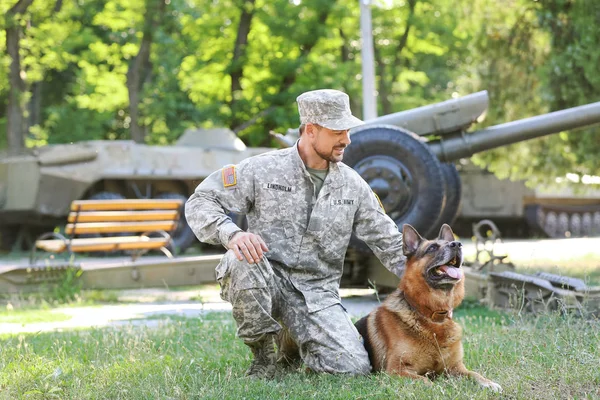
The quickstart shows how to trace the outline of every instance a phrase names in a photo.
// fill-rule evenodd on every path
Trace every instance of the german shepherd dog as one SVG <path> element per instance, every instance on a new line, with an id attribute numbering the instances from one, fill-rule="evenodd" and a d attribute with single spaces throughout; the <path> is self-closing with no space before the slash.
<path id="1" fill-rule="evenodd" d="M 462 269 L 462 244 L 454 239 L 454 235 L 447 223 L 442 226 L 437 239 L 430 241 L 422 238 L 412 226 L 405 224 L 403 228 L 403 252 L 407 259 L 406 268 L 397 289 L 386 298 L 380 306 L 354 324 L 362 336 L 374 371 L 383 371 L 392 374 L 418 379 L 430 384 L 429 378 L 444 374 L 452 376 L 466 376 L 475 380 L 481 385 L 497 392 L 502 390 L 500 385 L 466 368 L 463 363 L 462 329 L 452 318 L 452 311 L 462 302 L 464 295 L 464 275 Z"/>

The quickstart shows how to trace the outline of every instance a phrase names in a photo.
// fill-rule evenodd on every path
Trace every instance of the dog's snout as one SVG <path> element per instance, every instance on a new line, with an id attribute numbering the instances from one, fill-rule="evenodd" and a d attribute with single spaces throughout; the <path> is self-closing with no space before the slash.
<path id="1" fill-rule="evenodd" d="M 462 243 L 458 241 L 452 241 L 454 242 L 450 242 L 449 245 L 452 248 L 460 248 L 462 247 Z"/>

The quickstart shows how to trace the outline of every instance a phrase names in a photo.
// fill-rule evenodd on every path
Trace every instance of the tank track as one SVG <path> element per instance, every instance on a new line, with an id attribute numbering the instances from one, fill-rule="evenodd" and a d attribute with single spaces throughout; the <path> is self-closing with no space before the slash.
<path id="1" fill-rule="evenodd" d="M 527 205 L 525 212 L 526 219 L 528 224 L 537 231 L 542 233 L 551 238 L 580 237 L 587 237 L 600 236 L 600 204 L 574 206 L 548 205 L 541 205 Z"/>

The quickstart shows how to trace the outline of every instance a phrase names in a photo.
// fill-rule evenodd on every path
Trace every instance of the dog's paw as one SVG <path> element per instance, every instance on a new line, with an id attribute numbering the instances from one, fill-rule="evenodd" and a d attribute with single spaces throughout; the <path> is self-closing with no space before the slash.
<path id="1" fill-rule="evenodd" d="M 490 380 L 486 381 L 480 382 L 481 386 L 482 386 L 491 390 L 497 393 L 502 393 L 502 387 L 498 384 L 492 381 L 488 381 Z"/>
<path id="2" fill-rule="evenodd" d="M 425 385 L 429 386 L 433 386 L 433 382 L 429 379 L 427 378 L 425 378 L 421 380 Z"/>

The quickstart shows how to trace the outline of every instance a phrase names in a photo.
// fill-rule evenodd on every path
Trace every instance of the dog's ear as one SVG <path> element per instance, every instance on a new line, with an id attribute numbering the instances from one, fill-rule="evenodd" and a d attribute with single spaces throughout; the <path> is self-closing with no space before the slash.
<path id="1" fill-rule="evenodd" d="M 422 240 L 423 240 L 419 233 L 412 226 L 408 224 L 403 224 L 403 252 L 405 256 L 410 256 L 416 252 Z"/>
<path id="2" fill-rule="evenodd" d="M 450 242 L 454 241 L 455 239 L 453 232 L 451 228 L 448 224 L 443 224 L 440 230 L 438 237 L 438 239 L 443 240 Z"/>

